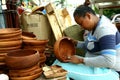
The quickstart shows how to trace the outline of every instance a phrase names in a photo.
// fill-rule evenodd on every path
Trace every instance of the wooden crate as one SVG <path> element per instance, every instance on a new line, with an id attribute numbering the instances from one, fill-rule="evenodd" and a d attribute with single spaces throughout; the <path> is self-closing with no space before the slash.
<path id="1" fill-rule="evenodd" d="M 45 7 L 47 14 L 48 19 L 51 25 L 52 30 L 54 34 L 56 40 L 57 40 L 61 37 L 63 37 L 63 33 L 64 29 L 65 29 L 70 26 L 72 25 L 72 21 L 70 16 L 66 8 L 62 9 L 55 9 L 55 8 L 54 4 L 50 3 L 46 6 Z"/>
<path id="2" fill-rule="evenodd" d="M 53 32 L 56 40 L 63 36 L 63 35 L 60 29 L 60 26 L 56 17 L 55 10 L 54 9 L 54 5 L 50 3 L 45 7 L 47 14 L 47 16 L 51 26 Z"/>

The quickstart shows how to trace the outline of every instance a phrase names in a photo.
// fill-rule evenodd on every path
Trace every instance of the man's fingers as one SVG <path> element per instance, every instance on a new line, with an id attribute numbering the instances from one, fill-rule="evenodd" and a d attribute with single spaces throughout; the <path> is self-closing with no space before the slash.
<path id="1" fill-rule="evenodd" d="M 72 60 L 68 59 L 66 60 L 63 61 L 65 62 L 70 62 Z"/>

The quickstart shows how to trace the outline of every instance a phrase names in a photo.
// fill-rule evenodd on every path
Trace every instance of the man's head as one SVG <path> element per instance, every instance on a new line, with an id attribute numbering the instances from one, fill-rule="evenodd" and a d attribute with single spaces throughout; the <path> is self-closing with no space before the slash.
<path id="1" fill-rule="evenodd" d="M 81 6 L 78 6 L 75 10 L 73 15 L 76 22 L 77 23 L 83 27 L 85 29 L 90 31 L 94 29 L 96 27 L 98 20 L 98 18 L 93 10 L 89 7 L 84 5 L 79 5 Z"/>

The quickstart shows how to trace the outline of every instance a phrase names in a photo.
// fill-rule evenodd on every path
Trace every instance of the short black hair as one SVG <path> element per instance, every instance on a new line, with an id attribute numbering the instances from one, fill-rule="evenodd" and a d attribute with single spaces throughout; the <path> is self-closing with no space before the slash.
<path id="1" fill-rule="evenodd" d="M 91 7 L 84 5 L 79 5 L 75 10 L 73 14 L 74 18 L 76 16 L 81 17 L 85 17 L 85 15 L 87 12 L 92 14 L 95 15 L 96 15 L 94 11 Z"/>

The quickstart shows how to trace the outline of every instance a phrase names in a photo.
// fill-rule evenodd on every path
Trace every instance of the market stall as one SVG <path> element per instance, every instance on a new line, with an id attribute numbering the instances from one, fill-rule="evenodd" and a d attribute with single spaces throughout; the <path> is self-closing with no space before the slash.
<path id="1" fill-rule="evenodd" d="M 0 18 L 2 22 L 0 24 L 0 36 L 0 74 L 4 74 L 6 75 L 2 75 L 7 77 L 8 78 L 4 80 L 59 80 L 92 80 L 96 79 L 97 80 L 108 79 L 117 80 L 118 78 L 118 74 L 110 69 L 102 68 L 103 71 L 101 73 L 101 68 L 96 68 L 92 67 L 90 68 L 83 65 L 85 64 L 78 64 L 77 66 L 73 64 L 64 62 L 64 60 L 65 60 L 78 53 L 82 57 L 86 56 L 85 55 L 85 51 L 81 49 L 76 49 L 75 46 L 70 38 L 81 41 L 84 41 L 85 37 L 85 33 L 86 31 L 79 25 L 74 22 L 73 17 L 71 14 L 76 7 L 81 4 L 92 7 L 95 11 L 96 13 L 100 15 L 104 14 L 103 10 L 105 9 L 112 8 L 119 8 L 119 0 L 114 1 L 112 0 L 87 0 L 79 4 L 78 3 L 74 4 L 73 8 L 70 10 L 71 5 L 67 4 L 68 0 L 55 1 L 49 0 L 20 0 L 22 1 L 14 0 L 9 0 L 5 1 L 1 0 L 1 6 L 6 5 L 3 10 L 0 9 L 2 14 L 2 16 L 0 13 Z M 117 25 L 118 30 L 119 29 L 119 25 L 120 19 L 120 14 L 118 14 L 116 20 L 116 16 L 114 16 L 112 22 Z M 104 5 L 101 3 L 109 3 L 110 1 L 110 5 Z M 83 67 L 87 69 L 88 69 L 88 71 L 84 70 Z M 89 71 L 90 69 L 91 73 Z M 0 80 L 2 80 L 1 77 Z M 98 11 L 99 8 L 99 13 Z"/>

